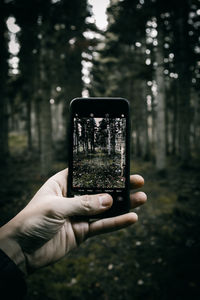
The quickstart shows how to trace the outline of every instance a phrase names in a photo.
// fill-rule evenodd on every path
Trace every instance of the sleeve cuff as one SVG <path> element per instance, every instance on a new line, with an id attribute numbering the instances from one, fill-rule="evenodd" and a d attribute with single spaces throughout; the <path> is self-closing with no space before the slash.
<path id="1" fill-rule="evenodd" d="M 24 275 L 14 262 L 0 249 L 0 287 L 1 299 L 23 299 L 25 296 L 27 291 L 26 282 L 24 276 Z"/>

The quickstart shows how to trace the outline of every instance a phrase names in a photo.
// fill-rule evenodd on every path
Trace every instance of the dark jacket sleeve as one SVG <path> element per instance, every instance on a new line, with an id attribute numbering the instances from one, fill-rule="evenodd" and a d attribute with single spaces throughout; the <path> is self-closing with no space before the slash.
<path id="1" fill-rule="evenodd" d="M 13 300 L 24 299 L 27 290 L 26 285 L 25 278 L 24 280 L 24 275 L 10 258 L 0 249 L 0 297 L 2 300 L 13 299 Z"/>

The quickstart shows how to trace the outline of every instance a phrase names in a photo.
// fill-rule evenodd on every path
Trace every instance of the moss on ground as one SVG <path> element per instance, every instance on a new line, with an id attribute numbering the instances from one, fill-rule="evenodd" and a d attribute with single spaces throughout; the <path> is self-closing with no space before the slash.
<path id="1" fill-rule="evenodd" d="M 44 299 L 61 300 L 66 298 L 70 300 L 107 299 L 125 300 L 139 299 L 159 300 L 176 299 L 198 299 L 199 287 L 197 283 L 197 268 L 199 261 L 199 234 L 200 223 L 198 214 L 200 189 L 199 184 L 199 168 L 193 167 L 183 170 L 173 161 L 168 160 L 168 167 L 165 176 L 158 175 L 152 163 L 136 160 L 131 162 L 131 168 L 134 173 L 141 174 L 145 179 L 145 186 L 142 190 L 146 192 L 148 196 L 147 204 L 136 210 L 139 216 L 139 222 L 131 227 L 120 231 L 92 238 L 88 240 L 63 260 L 53 265 L 38 271 L 28 278 L 29 291 L 27 299 Z M 39 160 L 35 158 L 31 160 L 23 156 L 16 156 L 10 160 L 6 170 L 0 170 L 1 187 L 0 192 L 0 215 L 1 225 L 11 218 L 24 207 L 45 180 L 39 176 Z M 65 162 L 54 162 L 52 169 L 52 174 L 66 167 Z"/>

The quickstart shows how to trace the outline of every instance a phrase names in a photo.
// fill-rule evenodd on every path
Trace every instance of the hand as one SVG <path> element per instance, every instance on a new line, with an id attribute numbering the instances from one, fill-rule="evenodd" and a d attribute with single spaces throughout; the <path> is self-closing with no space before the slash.
<path id="1" fill-rule="evenodd" d="M 78 218 L 78 216 L 87 216 L 101 213 L 110 208 L 112 204 L 112 198 L 109 194 L 87 195 L 71 198 L 66 198 L 67 180 L 67 168 L 50 178 L 40 189 L 26 207 L 9 222 L 0 229 L 0 247 L 20 267 L 23 272 L 28 273 L 36 269 L 57 261 L 66 255 L 67 253 L 89 237 L 100 234 L 120 229 L 135 223 L 138 218 L 136 214 L 132 212 L 122 215 L 110 218 L 97 220 L 91 223 L 86 220 Z M 147 196 L 142 192 L 137 192 L 130 195 L 131 207 L 134 208 L 141 205 L 146 202 Z M 138 175 L 131 175 L 130 178 L 131 189 L 140 188 L 144 183 L 143 178 Z"/>

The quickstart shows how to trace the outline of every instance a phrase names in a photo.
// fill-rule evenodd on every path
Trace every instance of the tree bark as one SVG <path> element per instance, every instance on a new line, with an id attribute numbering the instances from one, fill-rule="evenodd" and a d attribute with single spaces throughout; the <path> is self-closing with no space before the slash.
<path id="1" fill-rule="evenodd" d="M 40 117 L 40 105 L 39 100 L 40 102 L 39 98 L 36 98 L 35 101 L 34 105 L 35 113 L 35 136 L 34 140 L 37 146 L 38 152 L 39 153 L 41 153 L 41 134 Z"/>
<path id="2" fill-rule="evenodd" d="M 175 26 L 175 37 L 177 41 L 176 44 L 176 67 L 178 71 L 178 77 L 177 81 L 178 87 L 178 129 L 179 153 L 181 160 L 184 164 L 188 164 L 190 157 L 190 124 L 191 120 L 190 112 L 191 114 L 190 101 L 190 89 L 191 83 L 190 64 L 189 60 L 190 56 L 189 42 L 188 37 L 188 20 L 189 10 L 188 1 L 184 0 L 182 4 L 177 11 Z"/>
<path id="3" fill-rule="evenodd" d="M 41 172 L 42 177 L 43 176 L 47 176 L 52 168 L 53 149 L 52 140 L 52 128 L 51 117 L 50 94 L 50 89 L 49 82 L 47 74 L 48 69 L 45 63 L 46 61 L 45 62 L 46 57 L 49 57 L 49 54 L 46 53 L 44 42 L 41 43 L 40 58 L 40 76 L 41 88 L 39 92 L 39 100 L 40 110 L 39 114 L 40 134 L 40 141 L 41 145 L 40 150 Z"/>
<path id="4" fill-rule="evenodd" d="M 194 153 L 198 156 L 200 152 L 200 91 L 194 90 L 193 88 L 192 92 L 193 106 L 193 122 L 192 126 L 193 132 L 192 131 L 193 137 L 193 147 Z"/>
<path id="5" fill-rule="evenodd" d="M 167 157 L 170 153 L 170 143 L 169 139 L 170 125 L 170 113 L 169 109 L 170 95 L 170 87 L 171 89 L 169 78 L 167 80 L 165 77 L 165 139 L 166 151 L 166 155 Z"/>
<path id="6" fill-rule="evenodd" d="M 157 131 L 156 140 L 156 169 L 159 171 L 164 171 L 166 167 L 166 139 L 165 134 L 166 136 L 165 121 L 165 93 L 164 72 L 164 68 L 163 64 L 164 60 L 163 49 L 163 35 L 161 30 L 159 27 L 159 23 L 158 25 L 158 44 L 155 55 L 158 65 L 155 72 L 157 88 L 156 103 L 157 103 L 156 120 L 156 133 Z"/>
<path id="7" fill-rule="evenodd" d="M 177 95 L 176 80 L 173 85 L 173 97 L 174 99 L 173 104 L 174 102 L 173 107 L 173 117 L 172 134 L 172 154 L 175 155 L 177 154 Z"/>
<path id="8" fill-rule="evenodd" d="M 32 138 L 31 123 L 31 110 L 32 106 L 31 104 L 31 100 L 30 96 L 28 96 L 26 101 L 27 117 L 27 129 L 28 145 L 28 151 L 31 152 L 32 152 Z"/>
<path id="9" fill-rule="evenodd" d="M 6 19 L 5 12 L 5 4 L 3 0 L 0 0 L 0 54 L 1 59 L 0 70 L 0 162 L 4 164 L 9 153 L 8 144 L 8 118 L 6 93 L 5 91 L 6 83 L 8 75 L 7 71 L 8 69 L 7 63 L 8 55 L 8 50 L 7 41 L 5 37 L 6 36 L 5 34 L 7 30 L 6 28 L 5 17 Z"/>
<path id="10" fill-rule="evenodd" d="M 139 102 L 139 116 L 138 116 L 140 121 L 139 124 L 139 137 L 140 143 L 141 155 L 143 159 L 148 159 L 150 155 L 149 144 L 148 128 L 147 117 L 147 108 L 146 89 L 146 82 L 145 80 L 141 80 L 139 85 L 141 98 Z"/>
<path id="11" fill-rule="evenodd" d="M 48 175 L 50 171 L 52 168 L 52 140 L 51 119 L 51 112 L 50 103 L 48 97 L 46 100 L 45 96 L 41 97 L 40 108 L 40 124 L 41 144 L 41 150 L 40 154 L 41 162 L 41 175 L 44 176 Z"/>

